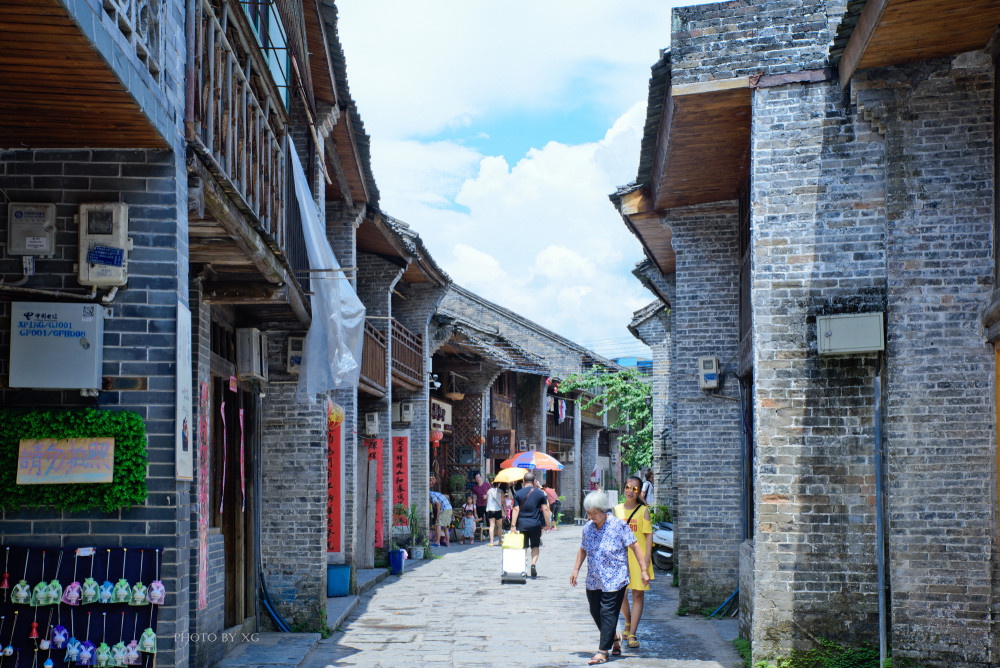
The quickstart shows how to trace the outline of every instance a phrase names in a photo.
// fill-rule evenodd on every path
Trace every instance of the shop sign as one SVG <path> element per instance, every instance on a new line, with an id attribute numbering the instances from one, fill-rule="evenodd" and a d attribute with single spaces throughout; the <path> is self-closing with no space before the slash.
<path id="1" fill-rule="evenodd" d="M 512 445 L 515 441 L 515 432 L 512 430 L 488 430 L 486 435 L 485 456 L 488 458 L 501 458 L 505 459 L 509 457 L 513 454 Z"/>
<path id="2" fill-rule="evenodd" d="M 430 401 L 430 428 L 433 432 L 435 429 L 448 432 L 452 432 L 452 406 L 445 402 L 432 398 Z"/>
<path id="3" fill-rule="evenodd" d="M 114 437 L 99 438 L 20 440 L 16 483 L 20 485 L 40 484 L 95 483 L 109 483 L 113 481 L 114 450 Z"/>

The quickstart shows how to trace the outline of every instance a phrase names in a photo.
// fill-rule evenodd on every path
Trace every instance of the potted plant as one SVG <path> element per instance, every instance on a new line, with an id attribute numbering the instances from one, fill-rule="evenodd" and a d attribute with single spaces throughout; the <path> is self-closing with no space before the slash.
<path id="1" fill-rule="evenodd" d="M 426 536 L 420 531 L 419 522 L 419 512 L 416 504 L 411 505 L 408 511 L 400 504 L 408 526 L 408 534 L 410 557 L 413 559 L 423 559 L 424 555 L 424 551 L 428 543 Z"/>

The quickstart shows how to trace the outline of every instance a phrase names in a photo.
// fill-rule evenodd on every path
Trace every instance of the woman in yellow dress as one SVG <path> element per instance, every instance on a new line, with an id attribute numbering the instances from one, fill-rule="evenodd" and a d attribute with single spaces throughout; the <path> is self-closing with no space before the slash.
<path id="1" fill-rule="evenodd" d="M 654 578 L 651 556 L 652 542 L 652 524 L 648 508 L 639 495 L 643 481 L 637 476 L 630 476 L 626 482 L 625 491 L 626 501 L 614 507 L 614 514 L 627 523 L 636 537 L 639 550 L 644 554 L 650 581 Z M 642 582 L 639 566 L 634 555 L 629 552 L 629 569 L 630 581 L 628 587 L 632 595 L 631 611 L 627 593 L 622 603 L 621 612 L 625 620 L 624 638 L 628 647 L 633 648 L 640 647 L 636 634 L 643 610 L 644 593 L 649 587 Z"/>

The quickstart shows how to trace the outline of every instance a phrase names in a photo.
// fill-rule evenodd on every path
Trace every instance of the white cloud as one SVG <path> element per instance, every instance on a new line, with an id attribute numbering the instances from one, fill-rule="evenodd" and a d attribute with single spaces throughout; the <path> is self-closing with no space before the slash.
<path id="1" fill-rule="evenodd" d="M 339 0 L 340 34 L 345 47 L 351 89 L 372 140 L 373 165 L 383 210 L 411 224 L 446 271 L 459 284 L 603 354 L 635 353 L 642 348 L 625 329 L 633 312 L 654 299 L 629 272 L 643 253 L 608 199 L 609 192 L 635 178 L 645 110 L 649 68 L 669 41 L 670 7 L 690 3 L 637 0 L 561 0 L 488 3 L 448 0 L 420 3 L 404 0 Z M 609 119 L 605 136 L 573 145 L 550 141 L 517 159 L 483 154 L 455 141 L 440 141 L 439 133 L 453 127 L 469 128 L 466 137 L 488 137 L 490 128 L 477 125 L 488 117 L 523 118 L 527 125 L 535 114 L 582 109 L 597 110 Z"/>

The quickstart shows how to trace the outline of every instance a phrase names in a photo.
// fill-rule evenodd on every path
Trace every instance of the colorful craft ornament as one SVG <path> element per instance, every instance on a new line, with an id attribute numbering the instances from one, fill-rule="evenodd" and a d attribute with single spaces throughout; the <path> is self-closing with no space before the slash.
<path id="1" fill-rule="evenodd" d="M 39 641 L 38 648 L 42 650 L 49 650 L 51 643 L 50 639 L 51 629 L 51 624 L 52 610 L 50 607 L 48 618 L 46 622 L 46 631 L 44 636 Z"/>
<path id="2" fill-rule="evenodd" d="M 0 580 L 0 589 L 4 590 L 5 599 L 10 587 L 10 576 L 8 570 L 8 564 L 10 547 L 9 546 L 5 548 L 5 560 L 4 571 L 2 576 L 2 580 Z"/>
<path id="3" fill-rule="evenodd" d="M 29 604 L 34 607 L 48 605 L 48 586 L 44 579 L 46 551 L 42 550 L 42 561 L 41 582 L 35 585 L 32 591 Z"/>
<path id="4" fill-rule="evenodd" d="M 17 616 L 20 612 L 15 610 L 13 624 L 11 630 L 10 637 L 7 646 L 4 647 L 2 651 L 3 656 L 8 657 L 14 655 L 14 649 L 12 643 L 13 638 L 15 629 L 17 625 Z"/>
<path id="5" fill-rule="evenodd" d="M 39 639 L 40 637 L 38 630 L 38 622 L 34 620 L 31 624 L 31 628 L 29 636 L 30 639 Z"/>
<path id="6" fill-rule="evenodd" d="M 31 593 L 31 589 L 26 580 L 27 569 L 30 556 L 30 550 L 26 550 L 26 555 L 24 575 L 20 581 L 12 588 L 11 597 L 12 602 L 16 604 L 25 604 L 29 603 Z"/>
<path id="7" fill-rule="evenodd" d="M 77 575 L 78 555 L 74 555 L 74 571 L 73 580 L 64 590 L 61 598 L 62 602 L 68 605 L 75 606 L 79 605 L 81 594 L 81 586 L 77 579 Z"/>
<path id="8" fill-rule="evenodd" d="M 110 572 L 111 550 L 107 549 L 107 556 L 106 579 L 100 586 L 99 593 L 100 602 L 105 604 L 111 602 L 114 595 L 113 592 L 114 587 L 109 579 Z"/>
<path id="9" fill-rule="evenodd" d="M 130 601 L 131 597 L 131 587 L 128 582 L 124 577 L 125 573 L 127 558 L 127 548 L 123 550 L 123 567 L 122 576 L 114 586 L 113 593 L 113 600 L 117 603 L 124 603 Z"/>
<path id="10" fill-rule="evenodd" d="M 139 648 L 141 652 L 155 654 L 157 650 L 156 645 L 156 635 L 152 628 L 148 627 L 141 636 L 139 642 Z"/>
<path id="11" fill-rule="evenodd" d="M 81 604 L 93 604 L 99 600 L 99 585 L 93 577 L 94 564 L 96 561 L 96 552 L 90 555 L 91 559 L 91 565 L 90 576 L 83 581 L 81 593 Z"/>
<path id="12" fill-rule="evenodd" d="M 123 611 L 119 637 L 120 639 L 111 649 L 113 661 L 113 666 L 127 666 L 126 659 L 127 649 L 123 639 L 124 637 L 124 626 L 125 614 Z"/>
<path id="13" fill-rule="evenodd" d="M 93 665 L 95 651 L 96 647 L 93 643 L 89 641 L 89 632 L 91 617 L 90 618 L 91 613 L 88 612 L 87 630 L 85 636 L 85 641 L 80 644 L 79 656 L 76 662 L 81 665 Z"/>
<path id="14" fill-rule="evenodd" d="M 48 605 L 57 605 L 61 599 L 62 595 L 62 586 L 58 579 L 60 569 L 63 556 L 63 552 L 61 550 L 57 561 L 57 567 L 53 579 L 47 584 L 47 595 Z M 43 571 L 43 582 L 44 580 L 44 569 Z"/>
<path id="15" fill-rule="evenodd" d="M 60 650 L 64 649 L 68 640 L 68 630 L 63 625 L 59 624 L 52 629 L 51 634 L 51 646 L 53 649 Z"/>
<path id="16" fill-rule="evenodd" d="M 162 605 L 165 600 L 165 588 L 159 577 L 159 548 L 156 551 L 156 578 L 149 587 L 148 596 L 150 603 L 157 605 Z"/>
<path id="17" fill-rule="evenodd" d="M 46 659 L 46 660 L 43 664 L 43 668 L 54 668 L 55 665 L 51 657 Z"/>
<path id="18" fill-rule="evenodd" d="M 141 658 L 138 646 L 138 640 L 136 639 L 138 620 L 138 613 L 136 613 L 134 617 L 134 621 L 133 638 L 126 647 L 126 659 L 125 666 L 142 665 L 142 658 Z"/>
<path id="19" fill-rule="evenodd" d="M 144 557 L 144 550 L 141 550 L 139 578 L 135 585 L 132 586 L 131 593 L 131 599 L 129 604 L 133 606 L 141 606 L 149 604 L 148 592 L 147 587 L 141 582 Z"/>
<path id="20" fill-rule="evenodd" d="M 95 651 L 95 665 L 103 668 L 107 668 L 113 665 L 113 661 L 111 649 L 103 639 L 106 638 L 106 611 L 103 614 L 103 624 L 102 641 Z"/>
<path id="21" fill-rule="evenodd" d="M 78 658 L 81 644 L 80 641 L 75 638 L 75 621 L 71 611 L 71 636 L 67 642 L 65 660 L 68 663 L 76 661 Z"/>

